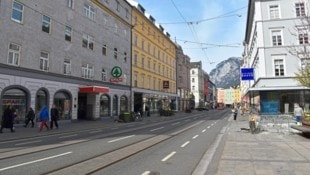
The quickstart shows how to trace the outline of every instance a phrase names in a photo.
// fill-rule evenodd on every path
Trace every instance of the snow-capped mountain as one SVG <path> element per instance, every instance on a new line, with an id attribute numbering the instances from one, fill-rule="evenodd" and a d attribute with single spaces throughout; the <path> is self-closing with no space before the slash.
<path id="1" fill-rule="evenodd" d="M 211 80 L 216 86 L 218 88 L 222 88 L 226 89 L 232 87 L 230 86 L 235 86 L 240 84 L 240 70 L 241 58 L 237 57 L 231 57 L 226 60 L 219 63 L 216 67 L 216 68 L 211 71 L 209 75 Z"/>

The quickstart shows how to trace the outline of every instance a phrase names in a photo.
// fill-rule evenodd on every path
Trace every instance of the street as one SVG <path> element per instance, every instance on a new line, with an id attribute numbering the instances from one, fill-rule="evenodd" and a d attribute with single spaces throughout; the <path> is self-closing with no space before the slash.
<path id="1" fill-rule="evenodd" d="M 182 174 L 187 175 L 193 172 L 204 154 L 208 150 L 223 127 L 227 125 L 227 119 L 230 115 L 230 112 L 226 110 L 212 110 L 191 113 L 181 116 L 174 116 L 164 120 L 159 120 L 160 117 L 151 117 L 140 122 L 110 124 L 103 127 L 90 128 L 84 127 L 84 129 L 68 132 L 42 135 L 25 139 L 22 138 L 0 142 L 0 170 L 1 174 L 93 174 L 145 174 Z"/>

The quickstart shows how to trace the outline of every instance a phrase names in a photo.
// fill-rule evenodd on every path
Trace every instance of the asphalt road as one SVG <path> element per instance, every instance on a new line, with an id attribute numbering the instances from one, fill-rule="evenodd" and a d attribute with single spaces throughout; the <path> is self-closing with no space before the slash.
<path id="1" fill-rule="evenodd" d="M 123 174 L 129 175 L 158 173 L 163 174 L 190 174 L 195 168 L 204 154 L 208 149 L 215 139 L 220 130 L 227 124 L 227 111 L 212 111 L 197 113 L 182 117 L 160 122 L 136 122 L 127 124 L 120 127 L 100 128 L 79 131 L 68 133 L 23 139 L 14 140 L 0 143 L 0 174 L 21 174 L 26 175 L 45 174 L 49 172 L 52 174 L 85 174 L 91 172 L 95 172 L 92 174 Z"/>

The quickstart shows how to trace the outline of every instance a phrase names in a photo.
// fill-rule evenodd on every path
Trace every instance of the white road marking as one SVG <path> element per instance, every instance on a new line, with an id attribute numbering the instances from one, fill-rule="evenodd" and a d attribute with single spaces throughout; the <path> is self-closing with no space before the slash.
<path id="1" fill-rule="evenodd" d="M 59 138 L 63 139 L 61 138 L 66 138 L 73 137 L 77 136 L 77 134 L 72 134 L 74 135 L 70 135 L 59 137 Z"/>
<path id="2" fill-rule="evenodd" d="M 203 132 L 202 133 L 206 132 L 206 129 L 205 129 L 201 131 Z"/>
<path id="3" fill-rule="evenodd" d="M 195 135 L 192 139 L 196 139 L 199 135 Z"/>
<path id="4" fill-rule="evenodd" d="M 91 134 L 93 134 L 98 133 L 103 131 L 101 130 L 97 130 L 89 132 Z"/>
<path id="5" fill-rule="evenodd" d="M 177 125 L 181 123 L 179 122 L 175 122 L 177 123 L 173 123 L 170 125 Z"/>
<path id="6" fill-rule="evenodd" d="M 159 127 L 161 128 L 156 128 L 149 131 L 151 132 L 165 128 L 163 127 Z"/>
<path id="7" fill-rule="evenodd" d="M 214 123 L 212 123 L 211 126 L 214 126 Z"/>
<path id="8" fill-rule="evenodd" d="M 212 127 L 210 126 L 206 127 L 208 128 Z"/>
<path id="9" fill-rule="evenodd" d="M 182 145 L 180 146 L 183 148 L 189 144 L 191 142 L 189 141 L 186 142 Z"/>
<path id="10" fill-rule="evenodd" d="M 111 143 L 122 140 L 132 137 L 136 136 L 135 135 L 131 135 L 129 136 L 123 137 L 116 139 L 108 141 L 108 143 Z"/>
<path id="11" fill-rule="evenodd" d="M 171 158 L 174 154 L 176 154 L 175 150 L 174 152 L 172 152 L 164 158 L 160 161 L 163 161 L 164 162 Z"/>
<path id="12" fill-rule="evenodd" d="M 3 168 L 0 169 L 0 172 L 3 171 L 10 169 L 11 169 L 22 166 L 31 164 L 43 161 L 50 159 L 56 158 L 58 157 L 67 155 L 73 153 L 71 152 L 68 152 L 64 153 L 48 157 L 32 161 L 19 164 Z"/>
<path id="13" fill-rule="evenodd" d="M 145 171 L 145 172 L 140 175 L 148 175 L 152 172 L 150 171 Z"/>
<path id="14" fill-rule="evenodd" d="M 39 140 L 35 141 L 27 142 L 15 144 L 15 146 L 27 145 L 28 144 L 35 143 L 42 142 L 42 140 Z"/>

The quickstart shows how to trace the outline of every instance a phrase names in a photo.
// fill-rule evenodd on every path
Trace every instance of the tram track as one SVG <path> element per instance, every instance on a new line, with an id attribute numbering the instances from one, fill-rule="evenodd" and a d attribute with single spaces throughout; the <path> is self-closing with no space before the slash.
<path id="1" fill-rule="evenodd" d="M 46 173 L 44 174 L 52 175 L 56 175 L 71 174 L 80 175 L 91 174 L 96 172 L 102 169 L 129 157 L 153 146 L 167 140 L 188 130 L 206 121 L 199 121 L 177 131 L 173 132 L 169 134 L 163 134 L 144 139 L 130 145 L 126 145 L 122 147 L 87 159 L 62 167 Z"/>

